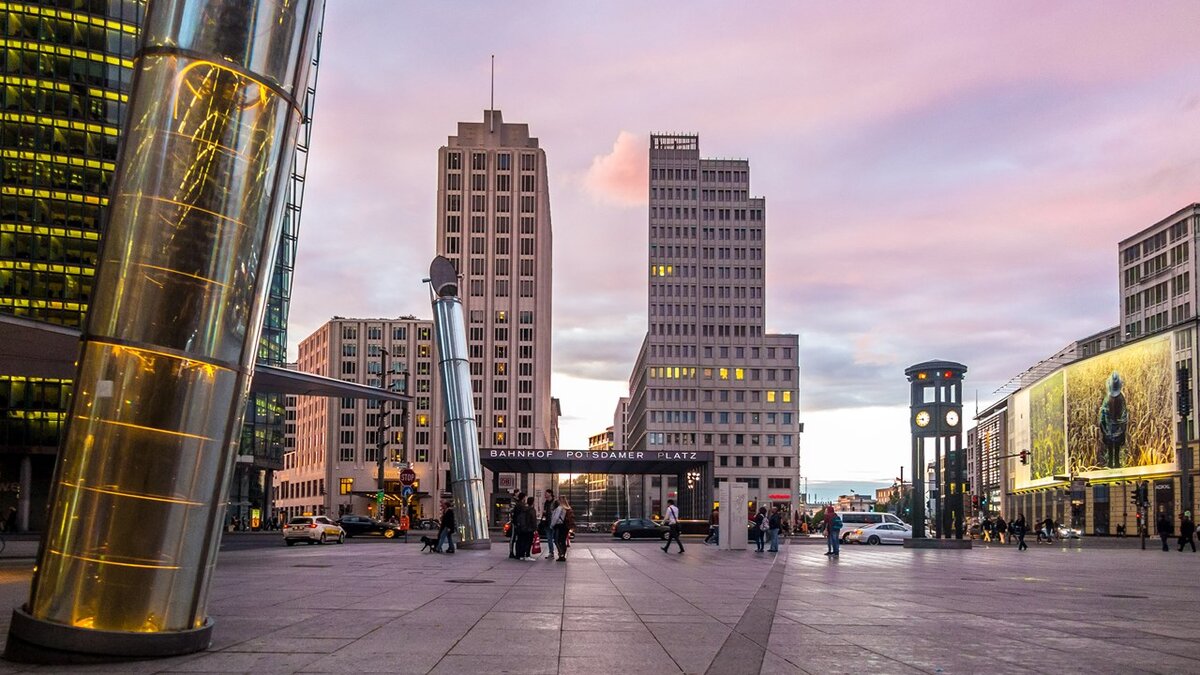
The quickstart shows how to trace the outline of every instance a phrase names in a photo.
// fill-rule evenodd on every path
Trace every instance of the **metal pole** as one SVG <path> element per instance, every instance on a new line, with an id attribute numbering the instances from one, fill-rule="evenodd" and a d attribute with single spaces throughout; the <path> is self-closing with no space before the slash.
<path id="1" fill-rule="evenodd" d="M 377 491 L 385 492 L 385 464 L 386 434 L 389 428 L 387 421 L 389 413 L 387 399 L 380 401 L 380 409 L 377 440 Z M 386 392 L 389 388 L 388 377 L 390 373 L 388 362 L 390 354 L 386 349 L 381 348 L 381 385 Z M 378 519 L 383 520 L 383 504 L 377 500 Z"/>

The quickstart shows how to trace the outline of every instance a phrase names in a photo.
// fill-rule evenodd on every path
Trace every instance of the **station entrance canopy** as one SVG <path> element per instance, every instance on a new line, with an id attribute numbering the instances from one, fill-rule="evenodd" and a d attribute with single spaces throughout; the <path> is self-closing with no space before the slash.
<path id="1" fill-rule="evenodd" d="M 554 473 L 661 474 L 683 474 L 697 466 L 711 464 L 714 454 L 710 451 L 638 451 L 480 448 L 482 466 L 494 472 L 515 473 Z"/>

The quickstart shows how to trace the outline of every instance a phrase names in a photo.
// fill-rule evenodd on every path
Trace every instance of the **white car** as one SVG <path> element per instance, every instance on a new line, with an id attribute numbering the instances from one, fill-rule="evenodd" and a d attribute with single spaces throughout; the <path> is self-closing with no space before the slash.
<path id="1" fill-rule="evenodd" d="M 886 523 L 880 523 L 861 526 L 850 531 L 846 537 L 846 541 L 872 545 L 881 544 L 903 544 L 903 541 L 912 537 L 912 530 L 910 526 L 904 524 Z"/>
<path id="2" fill-rule="evenodd" d="M 324 516 L 302 516 L 293 517 L 283 529 L 284 542 L 290 547 L 300 540 L 310 544 L 315 543 L 325 543 L 331 541 L 340 544 L 345 542 L 345 531 L 338 525 Z"/>

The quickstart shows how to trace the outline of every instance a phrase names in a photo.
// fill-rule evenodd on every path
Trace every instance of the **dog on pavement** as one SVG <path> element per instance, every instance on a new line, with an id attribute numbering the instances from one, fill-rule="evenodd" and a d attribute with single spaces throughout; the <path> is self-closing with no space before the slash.
<path id="1" fill-rule="evenodd" d="M 438 542 L 436 538 L 432 538 L 428 536 L 421 536 L 422 552 L 428 551 L 432 552 L 436 552 L 436 547 Z"/>

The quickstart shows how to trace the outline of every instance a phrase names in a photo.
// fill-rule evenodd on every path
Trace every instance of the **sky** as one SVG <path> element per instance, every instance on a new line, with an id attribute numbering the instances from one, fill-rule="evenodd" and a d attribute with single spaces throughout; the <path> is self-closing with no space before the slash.
<path id="1" fill-rule="evenodd" d="M 969 366 L 964 389 L 969 413 L 998 399 L 994 392 L 1012 377 L 1076 339 L 1118 324 L 1117 242 L 1200 200 L 1200 43 L 1194 36 L 1200 2 L 738 3 L 425 2 L 330 0 L 327 6 L 290 323 L 291 349 L 334 315 L 360 317 L 431 316 L 423 278 L 434 255 L 437 152 L 460 121 L 480 122 L 489 103 L 490 56 L 495 55 L 495 106 L 508 122 L 526 122 L 547 153 L 554 242 L 553 395 L 562 400 L 562 447 L 585 447 L 587 437 L 609 426 L 646 330 L 648 138 L 653 132 L 697 132 L 702 156 L 749 158 L 751 194 L 767 198 L 766 330 L 800 335 L 802 473 L 815 481 L 891 482 L 909 458 L 907 365 L 931 359 L 956 360 Z"/>

